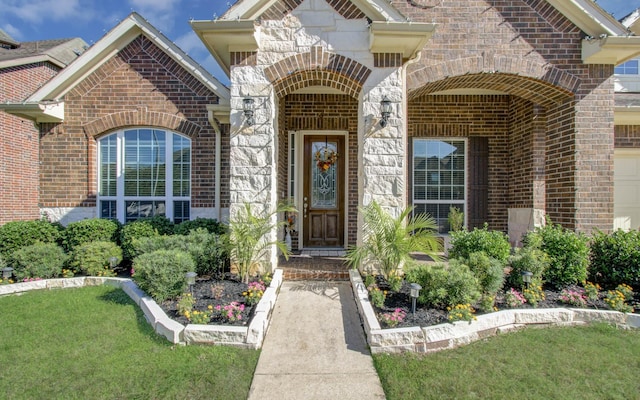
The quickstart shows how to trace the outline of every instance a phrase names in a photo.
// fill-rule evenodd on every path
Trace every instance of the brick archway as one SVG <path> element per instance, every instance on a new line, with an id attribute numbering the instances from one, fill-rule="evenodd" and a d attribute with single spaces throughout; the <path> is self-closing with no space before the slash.
<path id="1" fill-rule="evenodd" d="M 415 70 L 410 73 L 407 78 L 407 85 L 409 93 L 409 99 L 414 99 L 427 94 L 447 90 L 462 88 L 497 90 L 532 101 L 534 103 L 546 106 L 553 106 L 573 97 L 580 84 L 580 79 L 569 73 L 544 63 L 515 57 L 496 56 L 492 57 L 473 57 L 449 61 Z"/>
<path id="2" fill-rule="evenodd" d="M 265 76 L 273 84 L 276 95 L 282 97 L 303 88 L 311 86 L 321 86 L 336 89 L 352 97 L 357 99 L 364 83 L 371 73 L 370 69 L 358 62 L 341 55 L 328 52 L 323 47 L 317 46 L 312 48 L 310 52 L 289 57 L 265 69 Z"/>
<path id="3" fill-rule="evenodd" d="M 150 111 L 145 108 L 118 112 L 105 115 L 84 125 L 83 128 L 87 136 L 95 138 L 104 133 L 117 129 L 129 126 L 150 126 L 168 129 L 185 135 L 192 138 L 198 135 L 202 127 L 182 117 L 162 112 Z"/>

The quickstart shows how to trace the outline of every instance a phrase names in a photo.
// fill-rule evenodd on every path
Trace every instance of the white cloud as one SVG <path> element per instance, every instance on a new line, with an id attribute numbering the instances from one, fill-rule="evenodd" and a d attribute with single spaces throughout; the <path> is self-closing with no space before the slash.
<path id="1" fill-rule="evenodd" d="M 176 21 L 177 10 L 181 7 L 179 7 L 182 0 L 129 0 L 129 3 L 134 11 L 139 13 L 158 29 L 166 34 L 168 32 L 172 31 Z"/>
<path id="2" fill-rule="evenodd" d="M 22 34 L 21 30 L 11 24 L 7 23 L 1 27 L 4 31 L 14 39 L 19 41 L 23 38 L 23 34 Z"/>
<path id="3" fill-rule="evenodd" d="M 175 42 L 183 51 L 187 53 L 193 57 L 197 54 L 204 53 L 208 54 L 206 49 L 204 45 L 200 39 L 195 32 L 191 31 L 184 34 L 176 39 Z"/>
<path id="4" fill-rule="evenodd" d="M 86 19 L 91 13 L 87 11 L 91 8 L 80 4 L 80 0 L 36 0 L 27 2 L 19 0 L 3 0 L 3 12 L 9 15 L 14 15 L 18 18 L 31 23 L 38 24 L 48 21 L 60 21 L 75 18 L 79 18 Z"/>

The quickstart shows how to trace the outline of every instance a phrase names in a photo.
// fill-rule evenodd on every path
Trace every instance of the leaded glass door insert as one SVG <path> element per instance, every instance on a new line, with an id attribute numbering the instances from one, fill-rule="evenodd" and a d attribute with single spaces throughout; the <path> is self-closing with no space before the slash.
<path id="1" fill-rule="evenodd" d="M 344 140 L 342 136 L 305 136 L 304 168 L 303 221 L 304 225 L 303 234 L 303 246 L 308 247 L 331 247 L 343 245 L 344 193 L 344 161 L 343 156 Z"/>

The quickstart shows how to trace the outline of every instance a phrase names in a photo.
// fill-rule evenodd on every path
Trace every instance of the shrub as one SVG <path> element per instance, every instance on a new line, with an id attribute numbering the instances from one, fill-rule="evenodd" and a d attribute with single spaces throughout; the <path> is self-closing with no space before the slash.
<path id="1" fill-rule="evenodd" d="M 146 220 L 137 220 L 126 224 L 122 227 L 120 235 L 120 242 L 122 247 L 124 259 L 131 260 L 137 255 L 133 243 L 134 239 L 137 239 L 145 237 L 152 237 L 159 236 L 158 230 L 149 222 Z"/>
<path id="2" fill-rule="evenodd" d="M 522 279 L 522 272 L 527 271 L 532 272 L 532 283 L 539 285 L 542 283 L 542 278 L 544 273 L 548 267 L 549 263 L 549 259 L 546 253 L 534 247 L 517 248 L 515 254 L 509 258 L 509 263 L 511 267 L 511 270 L 507 278 L 507 282 L 510 287 L 522 288 L 525 284 Z"/>
<path id="3" fill-rule="evenodd" d="M 226 249 L 243 282 L 248 283 L 250 274 L 261 268 L 264 261 L 275 247 L 287 260 L 290 252 L 283 240 L 270 238 L 270 233 L 286 225 L 287 221 L 274 222 L 279 214 L 285 212 L 296 211 L 293 207 L 283 203 L 278 204 L 275 209 L 255 212 L 249 203 L 245 203 L 231 218 L 228 231 L 223 237 Z"/>
<path id="4" fill-rule="evenodd" d="M 244 300 L 245 304 L 250 306 L 258 303 L 264 294 L 266 287 L 262 281 L 249 282 L 247 290 L 242 293 Z"/>
<path id="5" fill-rule="evenodd" d="M 527 302 L 526 298 L 524 297 L 522 293 L 518 292 L 516 289 L 512 288 L 507 292 L 505 294 L 505 302 L 509 308 L 515 308 L 520 306 Z"/>
<path id="6" fill-rule="evenodd" d="M 422 287 L 418 301 L 422 304 L 435 307 L 444 308 L 448 306 L 453 307 L 458 304 L 474 303 L 481 298 L 480 287 L 477 279 L 470 270 L 468 266 L 456 260 L 451 260 L 448 266 L 443 264 L 423 265 L 413 267 L 406 272 L 405 277 L 407 281 L 420 284 Z"/>
<path id="7" fill-rule="evenodd" d="M 451 233 L 452 240 L 449 252 L 450 258 L 467 259 L 472 253 L 484 251 L 489 256 L 499 261 L 504 265 L 507 261 L 511 251 L 511 247 L 507 235 L 499 231 L 489 231 L 487 224 L 481 229 L 475 228 L 471 231 L 467 231 L 463 230 Z"/>
<path id="8" fill-rule="evenodd" d="M 499 260 L 489 257 L 484 251 L 480 252 L 471 253 L 468 259 L 462 260 L 469 268 L 478 280 L 482 293 L 488 295 L 495 295 L 502 287 L 504 283 L 504 269 L 502 264 Z"/>
<path id="9" fill-rule="evenodd" d="M 620 284 L 613 290 L 608 291 L 606 295 L 604 300 L 611 309 L 622 312 L 626 313 L 630 313 L 634 312 L 633 307 L 627 303 L 629 301 L 633 299 L 633 291 L 631 287 L 625 284 Z"/>
<path id="10" fill-rule="evenodd" d="M 475 315 L 475 309 L 471 305 L 467 303 L 468 304 L 458 304 L 453 307 L 448 307 L 448 318 L 447 316 L 448 321 L 452 323 L 458 321 L 466 321 L 470 322 L 477 319 Z"/>
<path id="11" fill-rule="evenodd" d="M 13 274 L 18 280 L 22 280 L 26 278 L 40 278 L 45 279 L 59 276 L 68 257 L 60 246 L 53 243 L 37 243 L 22 248 L 13 252 L 9 258 L 9 263 L 14 269 Z"/>
<path id="12" fill-rule="evenodd" d="M 538 285 L 531 285 L 523 290 L 522 294 L 529 304 L 533 306 L 533 307 L 537 307 L 537 304 L 541 301 L 545 300 L 545 294 L 542 288 L 542 286 Z"/>
<path id="13" fill-rule="evenodd" d="M 63 245 L 68 252 L 72 251 L 75 247 L 85 243 L 101 241 L 102 242 L 117 242 L 119 226 L 119 224 L 113 220 L 94 218 L 70 223 L 65 229 L 63 235 Z"/>
<path id="14" fill-rule="evenodd" d="M 640 288 L 640 231 L 634 230 L 626 232 L 618 230 L 609 235 L 599 231 L 595 233 L 592 239 L 590 249 L 590 262 L 589 275 L 591 280 L 608 287 L 613 287 L 619 283 L 626 282 L 637 288 Z"/>
<path id="15" fill-rule="evenodd" d="M 464 214 L 461 209 L 455 206 L 450 206 L 449 213 L 447 219 L 449 226 L 449 230 L 453 232 L 461 231 L 464 226 Z"/>
<path id="16" fill-rule="evenodd" d="M 185 276 L 186 272 L 191 271 L 195 268 L 194 262 L 189 254 L 183 251 L 167 250 L 160 250 L 149 253 L 143 254 L 134 260 L 133 265 L 135 272 L 133 278 L 141 289 L 150 295 L 158 302 L 178 296 L 182 293 L 186 285 Z"/>
<path id="17" fill-rule="evenodd" d="M 0 255 L 8 256 L 13 252 L 21 248 L 32 245 L 38 242 L 43 243 L 56 243 L 60 240 L 62 228 L 58 224 L 53 224 L 45 220 L 35 220 L 31 221 L 13 221 L 0 226 Z"/>
<path id="18" fill-rule="evenodd" d="M 371 287 L 369 290 L 370 299 L 372 304 L 376 307 L 378 308 L 382 308 L 386 299 L 386 295 L 387 295 L 386 291 L 383 291 L 377 287 Z"/>
<path id="19" fill-rule="evenodd" d="M 411 253 L 420 252 L 428 255 L 435 259 L 441 248 L 440 242 L 435 235 L 437 225 L 432 217 L 423 213 L 412 215 L 413 207 L 408 207 L 402 210 L 398 216 L 393 216 L 379 204 L 374 201 L 368 205 L 359 209 L 364 221 L 362 231 L 366 233 L 362 244 L 348 250 L 346 258 L 348 265 L 354 268 L 360 268 L 364 263 L 371 262 L 376 264 L 384 278 L 388 280 L 393 276 L 398 274 L 398 269 L 404 266 L 409 267 L 413 262 Z"/>
<path id="20" fill-rule="evenodd" d="M 572 289 L 564 288 L 559 296 L 559 300 L 567 304 L 571 305 L 575 307 L 585 307 L 587 304 L 587 297 L 583 288 Z"/>
<path id="21" fill-rule="evenodd" d="M 584 282 L 587 277 L 587 271 L 589 263 L 589 248 L 587 244 L 587 239 L 585 236 L 566 229 L 559 225 L 555 225 L 548 221 L 546 226 L 538 228 L 534 231 L 527 234 L 527 237 L 532 236 L 532 238 L 525 239 L 525 243 L 539 240 L 535 237 L 540 235 L 541 245 L 541 250 L 545 252 L 549 257 L 549 265 L 543 277 L 546 282 L 557 288 L 561 288 L 573 284 L 578 284 Z"/>
<path id="22" fill-rule="evenodd" d="M 174 224 L 167 218 L 163 216 L 157 215 L 156 216 L 143 218 L 142 218 L 137 221 L 143 221 L 149 224 L 158 231 L 160 235 L 174 235 Z"/>
<path id="23" fill-rule="evenodd" d="M 132 241 L 134 253 L 138 255 L 162 249 L 181 250 L 189 253 L 195 262 L 196 268 L 196 272 L 201 275 L 220 273 L 229 267 L 229 258 L 223 243 L 217 234 L 209 233 L 203 228 L 198 228 L 193 230 L 187 235 L 159 236 L 135 238 Z"/>
<path id="24" fill-rule="evenodd" d="M 392 328 L 396 327 L 400 323 L 402 323 L 406 317 L 406 313 L 402 308 L 397 308 L 391 313 L 384 313 L 379 315 L 380 319 L 387 327 Z"/>
<path id="25" fill-rule="evenodd" d="M 111 276 L 116 275 L 110 266 L 110 258 L 115 257 L 117 260 L 116 266 L 122 261 L 122 249 L 114 243 L 109 241 L 97 241 L 78 245 L 73 251 L 70 266 L 77 272 L 81 272 L 87 275 L 94 276 Z"/>
<path id="26" fill-rule="evenodd" d="M 229 322 L 234 322 L 242 320 L 242 313 L 244 312 L 245 306 L 244 304 L 234 301 L 225 306 L 219 305 L 213 308 L 214 315 L 223 320 Z"/>
<path id="27" fill-rule="evenodd" d="M 210 233 L 214 233 L 218 235 L 224 234 L 226 231 L 226 225 L 220 222 L 215 219 L 201 218 L 196 218 L 195 220 L 191 220 L 185 221 L 179 224 L 174 226 L 174 234 L 179 235 L 188 235 L 190 232 L 199 228 L 204 228 Z"/>

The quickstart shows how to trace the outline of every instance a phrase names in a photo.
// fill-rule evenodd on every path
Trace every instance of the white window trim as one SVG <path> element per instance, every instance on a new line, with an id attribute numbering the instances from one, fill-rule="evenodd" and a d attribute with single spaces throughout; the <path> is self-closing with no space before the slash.
<path id="1" fill-rule="evenodd" d="M 165 216 L 174 222 L 174 201 L 189 201 L 189 214 L 191 217 L 192 209 L 192 205 L 191 196 L 173 196 L 173 135 L 178 135 L 188 140 L 190 144 L 190 182 L 189 191 L 191 194 L 193 178 L 193 144 L 190 137 L 169 130 L 143 126 L 136 126 L 116 131 L 97 139 L 97 155 L 96 159 L 97 167 L 97 178 L 96 215 L 101 216 L 101 201 L 116 201 L 117 219 L 122 223 L 126 223 L 126 210 L 125 203 L 128 201 L 165 201 Z M 165 160 L 167 160 L 165 168 L 165 196 L 124 196 L 124 190 L 125 186 L 124 177 L 124 158 L 125 144 L 124 135 L 125 131 L 147 129 L 165 132 Z M 116 140 L 116 196 L 100 196 L 101 158 L 101 150 L 100 141 L 105 138 L 112 135 L 117 135 Z"/>
<path id="2" fill-rule="evenodd" d="M 464 216 L 464 227 L 468 227 L 468 197 L 469 173 L 468 169 L 469 155 L 469 142 L 468 138 L 458 137 L 431 137 L 426 136 L 422 137 L 412 137 L 411 162 L 411 183 L 412 187 L 411 200 L 411 205 L 422 204 L 462 204 Z M 424 141 L 457 141 L 464 142 L 464 200 L 415 200 L 415 154 L 416 142 L 421 140 Z"/>

